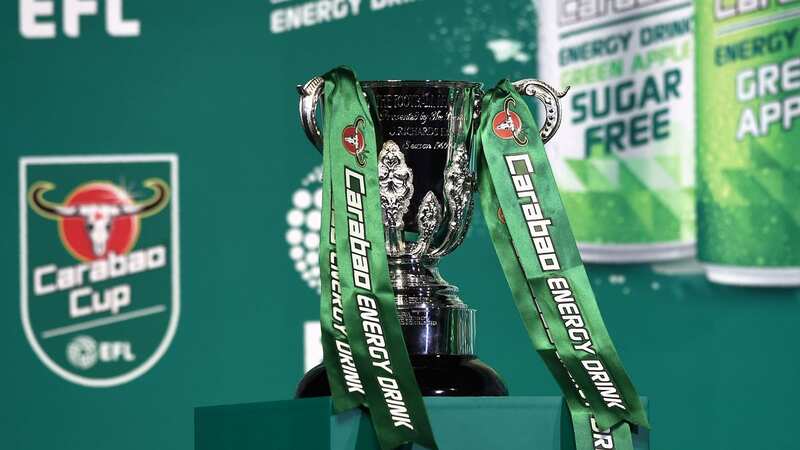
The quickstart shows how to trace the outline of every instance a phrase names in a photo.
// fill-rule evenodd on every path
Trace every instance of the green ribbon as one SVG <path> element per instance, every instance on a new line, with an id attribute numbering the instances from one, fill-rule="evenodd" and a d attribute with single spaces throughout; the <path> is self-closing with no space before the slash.
<path id="1" fill-rule="evenodd" d="M 599 448 L 633 449 L 629 423 L 648 427 L 647 418 L 637 393 L 623 367 L 603 322 L 578 250 L 531 111 L 510 82 L 504 79 L 484 97 L 479 132 L 479 187 L 481 206 L 494 245 L 517 307 L 534 346 L 561 387 L 571 414 L 577 448 L 581 450 Z"/>
<path id="2" fill-rule="evenodd" d="M 484 97 L 477 142 L 481 206 L 497 253 L 517 307 L 534 346 L 561 387 L 570 414 L 576 449 L 633 449 L 630 423 L 648 427 L 646 414 L 606 330 L 584 268 L 531 111 L 509 81 L 502 81 Z M 336 412 L 361 406 L 368 408 L 382 449 L 390 449 L 411 441 L 436 450 L 427 414 L 406 350 L 389 277 L 377 175 L 377 144 L 371 111 L 352 70 L 340 68 L 325 74 L 325 126 L 323 161 L 323 206 L 320 261 L 322 272 L 321 322 L 324 359 Z"/>
<path id="3" fill-rule="evenodd" d="M 344 311 L 337 256 L 330 178 L 331 168 L 331 158 L 323 157 L 323 190 L 319 262 L 321 282 L 321 297 L 320 308 L 323 355 L 323 359 L 329 382 L 335 412 L 342 412 L 365 404 L 365 393 L 348 338 L 344 317 Z"/>
<path id="4" fill-rule="evenodd" d="M 326 269 L 322 281 L 321 321 L 323 334 L 324 361 L 330 383 L 335 410 L 341 411 L 362 405 L 368 408 L 381 448 L 389 450 L 405 443 L 415 442 L 431 449 L 437 448 L 405 345 L 397 313 L 393 289 L 390 282 L 379 193 L 376 140 L 373 121 L 367 103 L 352 71 L 339 67 L 325 75 L 325 126 L 323 160 L 323 212 L 320 258 L 320 267 Z M 357 380 L 350 371 L 352 365 L 357 371 Z"/>

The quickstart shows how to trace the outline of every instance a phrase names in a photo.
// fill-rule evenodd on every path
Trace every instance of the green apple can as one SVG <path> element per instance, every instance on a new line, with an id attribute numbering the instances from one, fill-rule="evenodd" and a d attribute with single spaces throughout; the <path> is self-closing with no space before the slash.
<path id="1" fill-rule="evenodd" d="M 710 281 L 726 284 L 758 286 L 800 286 L 800 0 L 724 0 L 696 1 L 698 150 L 698 254 Z"/>
<path id="2" fill-rule="evenodd" d="M 659 261 L 689 257 L 695 255 L 695 140 L 693 6 L 690 0 L 549 0 L 536 3 L 539 16 L 539 77 L 562 88 L 572 87 L 565 99 L 561 133 L 546 146 L 583 260 L 591 262 L 621 263 Z"/>

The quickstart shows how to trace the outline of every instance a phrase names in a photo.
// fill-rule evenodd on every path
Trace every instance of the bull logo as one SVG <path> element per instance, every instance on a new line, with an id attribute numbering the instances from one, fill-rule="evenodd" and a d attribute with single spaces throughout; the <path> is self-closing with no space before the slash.
<path id="1" fill-rule="evenodd" d="M 504 140 L 508 140 L 513 139 L 519 146 L 523 146 L 528 143 L 528 139 L 523 130 L 522 121 L 518 114 L 510 108 L 516 106 L 516 101 L 510 97 L 505 100 L 503 110 L 496 114 L 493 120 L 493 130 L 496 136 Z"/>
<path id="2" fill-rule="evenodd" d="M 111 183 L 102 181 L 92 182 L 82 185 L 70 194 L 62 205 L 44 199 L 44 194 L 56 188 L 52 183 L 40 181 L 32 185 L 28 194 L 28 199 L 31 206 L 41 216 L 58 221 L 60 235 L 65 246 L 73 256 L 84 261 L 90 261 L 106 257 L 109 253 L 120 254 L 128 253 L 135 244 L 139 234 L 139 219 L 157 214 L 168 203 L 170 194 L 168 185 L 162 179 L 152 178 L 142 183 L 154 193 L 150 198 L 141 202 L 135 202 L 127 191 Z"/>
<path id="3" fill-rule="evenodd" d="M 366 162 L 363 155 L 365 148 L 365 139 L 362 128 L 365 123 L 364 117 L 358 117 L 353 124 L 344 128 L 342 132 L 342 143 L 346 151 L 355 157 L 358 164 L 362 167 L 366 165 Z"/>

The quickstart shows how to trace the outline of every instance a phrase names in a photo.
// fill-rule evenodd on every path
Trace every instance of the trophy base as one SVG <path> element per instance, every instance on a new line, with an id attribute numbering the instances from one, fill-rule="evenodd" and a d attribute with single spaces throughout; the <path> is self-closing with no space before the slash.
<path id="1" fill-rule="evenodd" d="M 508 396 L 507 388 L 496 371 L 481 361 L 477 357 L 469 355 L 411 355 L 410 358 L 419 387 L 423 396 Z M 299 382 L 295 395 L 297 399 L 304 398 L 331 396 L 330 389 L 324 365 L 320 364 L 311 369 Z"/>

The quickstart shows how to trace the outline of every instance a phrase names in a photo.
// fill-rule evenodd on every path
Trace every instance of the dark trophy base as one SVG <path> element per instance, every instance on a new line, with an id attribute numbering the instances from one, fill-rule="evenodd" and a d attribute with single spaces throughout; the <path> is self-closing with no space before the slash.
<path id="1" fill-rule="evenodd" d="M 410 358 L 419 387 L 423 396 L 432 397 L 450 397 L 481 396 L 485 397 L 508 396 L 508 391 L 504 383 L 493 369 L 474 356 L 454 355 L 411 355 Z M 305 398 L 330 396 L 330 389 L 324 365 L 318 365 L 310 370 L 300 381 L 295 394 L 298 399 Z"/>

